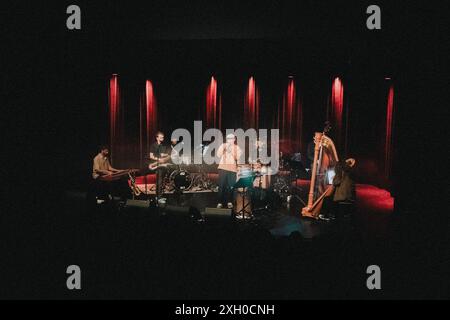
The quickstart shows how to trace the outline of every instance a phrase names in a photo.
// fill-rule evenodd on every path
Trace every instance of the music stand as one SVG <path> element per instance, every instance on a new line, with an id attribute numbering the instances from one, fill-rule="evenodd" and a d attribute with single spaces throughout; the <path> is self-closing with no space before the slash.
<path id="1" fill-rule="evenodd" d="M 248 200 L 250 196 L 249 193 L 249 188 L 252 188 L 256 176 L 252 173 L 253 174 L 242 176 L 244 177 L 240 177 L 234 185 L 233 188 L 234 189 L 242 195 L 242 209 L 237 212 L 236 211 L 236 215 L 242 214 L 243 218 L 245 219 L 246 208 L 250 205 L 250 201 Z M 242 191 L 237 190 L 242 187 Z M 251 210 L 250 213 L 251 215 Z"/>
<path id="2" fill-rule="evenodd" d="M 290 186 L 291 190 L 291 195 L 298 200 L 305 206 L 306 206 L 306 204 L 301 198 L 298 194 L 293 192 L 295 189 L 298 193 L 302 193 L 302 188 L 298 186 L 298 178 L 304 177 L 308 174 L 302 162 L 298 159 L 298 160 L 293 157 L 290 162 L 291 170 L 291 175 L 295 180 L 295 185 L 294 187 Z"/>

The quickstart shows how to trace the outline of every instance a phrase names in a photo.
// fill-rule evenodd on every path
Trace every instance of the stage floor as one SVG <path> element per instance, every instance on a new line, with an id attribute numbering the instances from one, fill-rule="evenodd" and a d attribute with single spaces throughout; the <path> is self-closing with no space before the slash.
<path id="1" fill-rule="evenodd" d="M 308 182 L 303 180 L 299 183 L 300 189 L 299 195 L 301 202 L 293 196 L 290 202 L 280 201 L 270 209 L 255 211 L 252 221 L 236 221 L 237 225 L 267 230 L 275 237 L 289 236 L 293 233 L 299 233 L 303 239 L 312 239 L 325 234 L 356 232 L 367 238 L 384 238 L 389 236 L 391 215 L 393 208 L 393 199 L 387 191 L 371 185 L 356 184 L 356 202 L 351 217 L 329 222 L 302 217 L 300 213 L 303 206 L 302 201 L 306 200 L 306 190 L 308 190 Z M 176 207 L 185 208 L 192 207 L 203 213 L 206 207 L 216 207 L 217 193 L 209 190 L 192 192 L 188 191 L 179 196 L 171 192 L 164 195 L 167 200 L 167 205 L 172 208 Z M 66 193 L 67 202 L 79 204 L 84 201 L 86 194 L 82 192 L 70 191 Z M 157 209 L 150 206 L 147 210 L 150 215 L 158 215 Z M 143 194 L 138 199 L 153 199 L 153 194 L 147 195 Z M 102 211 L 107 210 L 114 214 L 118 208 L 103 208 Z M 133 213 L 127 217 L 132 220 Z M 128 211 L 122 209 L 122 213 Z M 103 206 L 99 205 L 99 209 Z"/>

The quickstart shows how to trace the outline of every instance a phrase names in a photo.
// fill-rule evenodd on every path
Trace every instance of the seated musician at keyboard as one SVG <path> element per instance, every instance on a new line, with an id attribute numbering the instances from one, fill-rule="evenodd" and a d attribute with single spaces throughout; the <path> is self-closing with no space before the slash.
<path id="1" fill-rule="evenodd" d="M 99 154 L 93 159 L 93 167 L 92 176 L 94 180 L 95 188 L 98 195 L 105 198 L 105 200 L 109 200 L 109 195 L 117 195 L 121 197 L 121 200 L 125 201 L 130 195 L 130 190 L 127 183 L 127 176 L 125 175 L 117 179 L 107 179 L 115 175 L 126 171 L 127 170 L 122 170 L 112 167 L 108 158 L 109 152 L 109 148 L 106 146 L 102 146 L 98 149 L 100 150 Z"/>

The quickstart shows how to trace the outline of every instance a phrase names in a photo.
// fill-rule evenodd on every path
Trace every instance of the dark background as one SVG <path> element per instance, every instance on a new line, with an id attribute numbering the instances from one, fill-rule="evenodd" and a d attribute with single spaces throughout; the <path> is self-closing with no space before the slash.
<path id="1" fill-rule="evenodd" d="M 38 274 L 45 265 L 46 248 L 52 241 L 44 236 L 52 231 L 47 222 L 58 213 L 58 199 L 68 187 L 83 188 L 90 171 L 90 164 L 98 144 L 108 139 L 107 106 L 107 86 L 111 73 L 119 73 L 124 106 L 133 120 L 146 78 L 153 80 L 165 131 L 193 122 L 204 103 L 204 92 L 212 74 L 217 76 L 224 100 L 224 110 L 230 111 L 224 125 L 237 126 L 233 110 L 242 110 L 242 99 L 248 77 L 252 74 L 260 87 L 262 109 L 267 111 L 265 120 L 270 120 L 271 106 L 279 101 L 288 75 L 294 75 L 303 98 L 305 138 L 321 127 L 333 76 L 340 75 L 344 81 L 344 95 L 348 94 L 350 113 L 349 155 L 375 162 L 375 172 L 379 172 L 378 161 L 383 158 L 382 149 L 387 87 L 385 76 L 390 76 L 395 86 L 394 162 L 392 180 L 387 184 L 395 198 L 396 212 L 415 218 L 426 217 L 417 232 L 438 235 L 435 226 L 445 227 L 446 208 L 442 204 L 445 200 L 446 142 L 447 113 L 444 97 L 448 65 L 444 49 L 448 31 L 445 2 L 377 1 L 382 13 L 382 30 L 369 31 L 366 27 L 368 1 L 292 1 L 288 2 L 240 1 L 147 1 L 143 3 L 130 1 L 60 1 L 56 6 L 41 2 L 8 4 L 2 20 L 2 61 L 3 131 L 8 155 L 4 160 L 5 185 L 2 223 L 5 233 L 21 239 L 20 245 L 4 242 L 9 259 L 23 248 L 30 249 L 24 261 L 35 261 Z M 66 8 L 74 2 L 82 9 L 82 31 L 66 30 Z M 377 174 L 361 174 L 362 182 L 378 183 Z M 130 122 L 129 134 L 133 137 L 134 123 Z M 43 246 L 38 245 L 36 239 L 44 240 Z M 23 275 L 30 270 L 22 267 Z M 7 279 L 8 272 L 1 275 Z"/>

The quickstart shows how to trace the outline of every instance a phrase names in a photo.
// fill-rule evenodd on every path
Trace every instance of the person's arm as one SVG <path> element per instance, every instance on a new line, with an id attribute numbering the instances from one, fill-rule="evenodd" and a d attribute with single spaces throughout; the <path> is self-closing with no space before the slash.
<path id="1" fill-rule="evenodd" d="M 153 152 L 152 153 L 151 151 L 149 156 L 151 160 L 157 161 L 160 159 L 156 157 Z"/>
<path id="2" fill-rule="evenodd" d="M 168 161 L 170 159 L 170 155 L 165 153 L 161 153 L 160 156 L 161 157 L 157 157 L 152 153 L 150 153 L 150 159 L 155 161 L 162 162 Z"/>
<path id="3" fill-rule="evenodd" d="M 346 173 L 350 173 L 350 172 L 353 168 L 356 162 L 357 161 L 353 158 L 349 158 L 345 160 L 345 163 L 344 170 Z"/>
<path id="4" fill-rule="evenodd" d="M 163 147 L 162 152 L 160 154 L 160 161 L 164 162 L 168 162 L 166 161 L 170 160 L 170 151 L 171 151 L 169 147 Z"/>
<path id="5" fill-rule="evenodd" d="M 115 173 L 123 171 L 123 170 L 113 168 L 110 163 L 108 159 L 108 170 L 113 173 Z"/>

